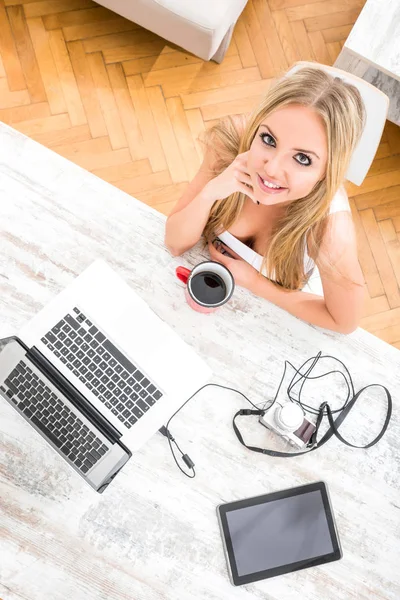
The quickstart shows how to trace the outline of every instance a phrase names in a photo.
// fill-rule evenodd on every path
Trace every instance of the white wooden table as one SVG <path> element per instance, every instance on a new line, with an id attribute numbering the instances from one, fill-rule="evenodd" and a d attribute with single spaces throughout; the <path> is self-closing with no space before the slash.
<path id="1" fill-rule="evenodd" d="M 367 0 L 350 33 L 334 65 L 339 68 L 358 76 L 372 84 L 386 94 L 391 99 L 387 119 L 399 125 L 400 124 L 400 0 Z"/>
<path id="2" fill-rule="evenodd" d="M 287 358 L 297 366 L 320 350 L 344 360 L 353 376 L 356 390 L 370 383 L 385 383 L 393 393 L 394 415 L 384 440 L 368 451 L 349 449 L 333 439 L 321 450 L 298 459 L 272 459 L 248 451 L 237 442 L 230 423 L 234 413 L 246 404 L 235 393 L 209 388 L 190 403 L 170 425 L 176 439 L 196 463 L 197 477 L 191 481 L 176 469 L 164 438 L 158 432 L 142 450 L 136 453 L 103 495 L 96 495 L 4 401 L 0 401 L 0 597 L 4 600 L 222 600 L 242 599 L 291 600 L 302 598 L 325 600 L 396 600 L 400 599 L 399 544 L 399 426 L 400 352 L 360 329 L 350 336 L 334 334 L 306 324 L 244 290 L 238 288 L 229 304 L 208 317 L 189 310 L 174 271 L 176 264 L 194 265 L 204 257 L 198 246 L 181 259 L 172 258 L 163 245 L 164 217 L 141 203 L 4 125 L 0 127 L 0 224 L 0 334 L 15 331 L 93 260 L 101 256 L 208 362 L 214 372 L 213 381 L 239 388 L 256 403 L 273 398 Z M 234 589 L 229 583 L 215 511 L 216 504 L 323 479 L 329 485 L 344 553 L 341 561 Z M 385 412 L 384 396 L 368 394 L 343 425 L 343 435 L 364 444 L 378 432 Z M 324 398 L 335 408 L 346 395 L 340 377 L 332 376 L 306 397 L 318 403 Z M 251 419 L 242 419 L 242 430 L 250 442 L 278 448 L 277 439 Z"/>

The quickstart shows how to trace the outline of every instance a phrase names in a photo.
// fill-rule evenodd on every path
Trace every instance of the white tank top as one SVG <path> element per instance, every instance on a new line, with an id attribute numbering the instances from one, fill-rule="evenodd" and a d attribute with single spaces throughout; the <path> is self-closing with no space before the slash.
<path id="1" fill-rule="evenodd" d="M 274 280 L 274 273 L 269 274 L 261 270 L 263 259 L 264 257 L 253 250 L 230 233 L 226 231 L 217 236 L 226 246 L 230 248 L 243 259 L 268 278 Z M 310 258 L 306 248 L 304 259 L 304 267 L 305 273 L 313 271 L 307 283 L 302 290 L 308 292 L 323 296 L 323 291 L 322 284 L 318 270 L 313 260 Z M 331 214 L 342 211 L 346 211 L 351 212 L 346 192 L 342 186 L 335 195 L 331 203 L 329 214 Z"/>

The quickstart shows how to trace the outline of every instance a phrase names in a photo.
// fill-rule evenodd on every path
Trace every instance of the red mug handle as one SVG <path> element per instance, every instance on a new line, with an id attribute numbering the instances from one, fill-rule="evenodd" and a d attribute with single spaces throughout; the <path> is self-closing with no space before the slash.
<path id="1" fill-rule="evenodd" d="M 176 276 L 186 285 L 191 271 L 188 269 L 182 266 L 180 266 L 176 268 Z"/>

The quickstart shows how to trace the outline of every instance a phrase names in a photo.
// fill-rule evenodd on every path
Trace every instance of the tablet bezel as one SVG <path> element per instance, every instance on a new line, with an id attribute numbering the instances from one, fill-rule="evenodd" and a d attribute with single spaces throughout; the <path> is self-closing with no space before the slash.
<path id="1" fill-rule="evenodd" d="M 338 560 L 342 558 L 342 551 L 327 487 L 325 483 L 321 481 L 262 495 L 233 502 L 221 504 L 217 508 L 217 514 L 220 525 L 222 538 L 231 582 L 236 586 L 242 585 L 296 571 L 302 569 L 327 563 Z M 231 511 L 308 493 L 319 491 L 321 495 L 333 548 L 333 552 L 331 553 L 277 567 L 240 576 L 238 573 L 230 534 L 226 515 Z"/>

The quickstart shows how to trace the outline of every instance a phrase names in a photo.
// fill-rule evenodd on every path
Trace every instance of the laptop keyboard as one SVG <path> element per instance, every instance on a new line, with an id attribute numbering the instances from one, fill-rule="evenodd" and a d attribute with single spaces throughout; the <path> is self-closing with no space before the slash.
<path id="1" fill-rule="evenodd" d="M 74 308 L 72 314 L 68 314 L 44 336 L 41 340 L 86 386 L 128 429 L 163 396 L 162 392 L 133 364 L 112 343 L 78 308 Z"/>
<path id="2" fill-rule="evenodd" d="M 26 418 L 39 428 L 42 432 L 60 451 L 68 459 L 83 473 L 87 473 L 109 449 L 82 421 L 46 384 L 24 361 L 20 361 L 0 388 L 22 412 Z"/>

